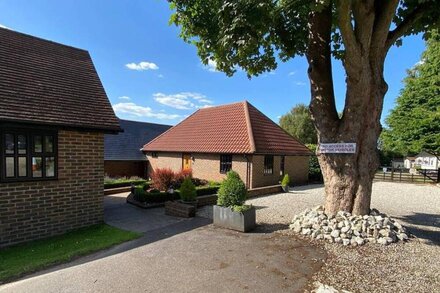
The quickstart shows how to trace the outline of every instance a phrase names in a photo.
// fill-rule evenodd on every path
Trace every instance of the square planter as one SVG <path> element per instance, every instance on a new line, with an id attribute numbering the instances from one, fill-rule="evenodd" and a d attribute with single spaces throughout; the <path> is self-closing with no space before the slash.
<path id="1" fill-rule="evenodd" d="M 256 211 L 254 207 L 242 213 L 233 211 L 231 208 L 214 205 L 213 208 L 213 219 L 214 225 L 221 227 L 243 232 L 248 232 L 255 228 L 256 222 Z"/>
<path id="2" fill-rule="evenodd" d="M 178 217 L 186 217 L 184 218 L 194 217 L 196 212 L 194 205 L 190 205 L 177 201 L 169 201 L 165 203 L 165 214 L 168 215 Z"/>

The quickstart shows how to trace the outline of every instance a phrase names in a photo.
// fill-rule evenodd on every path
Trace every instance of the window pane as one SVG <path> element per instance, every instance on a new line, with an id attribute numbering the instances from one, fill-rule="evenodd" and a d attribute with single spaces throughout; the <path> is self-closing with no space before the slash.
<path id="1" fill-rule="evenodd" d="M 18 135 L 18 154 L 26 154 L 27 150 L 26 148 L 27 146 L 26 140 L 26 136 L 24 135 Z"/>
<path id="2" fill-rule="evenodd" d="M 43 177 L 42 176 L 42 158 L 40 157 L 32 157 L 32 177 L 37 178 Z"/>
<path id="3" fill-rule="evenodd" d="M 14 154 L 14 135 L 12 134 L 5 134 L 4 139 L 5 137 L 5 153 L 8 154 Z"/>
<path id="4" fill-rule="evenodd" d="M 10 177 L 15 177 L 15 162 L 14 157 L 6 157 L 6 177 L 12 178 Z"/>
<path id="5" fill-rule="evenodd" d="M 33 137 L 34 141 L 34 152 L 37 153 L 41 153 L 42 151 L 42 136 L 35 136 Z"/>
<path id="6" fill-rule="evenodd" d="M 21 177 L 26 177 L 27 175 L 27 157 L 19 157 L 18 160 L 18 176 Z"/>
<path id="7" fill-rule="evenodd" d="M 55 158 L 53 157 L 49 157 L 45 158 L 45 176 L 48 177 L 54 177 L 55 175 Z"/>
<path id="8" fill-rule="evenodd" d="M 44 151 L 48 153 L 52 153 L 54 150 L 53 139 L 54 141 L 53 136 L 45 136 L 44 139 L 45 137 L 44 144 Z"/>

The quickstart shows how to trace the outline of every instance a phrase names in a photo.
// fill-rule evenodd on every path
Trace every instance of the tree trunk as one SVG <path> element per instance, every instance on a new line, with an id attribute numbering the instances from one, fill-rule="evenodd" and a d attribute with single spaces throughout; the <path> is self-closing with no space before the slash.
<path id="1" fill-rule="evenodd" d="M 310 109 L 313 120 L 318 133 L 318 143 L 356 143 L 356 154 L 317 154 L 323 175 L 326 195 L 325 210 L 327 214 L 335 214 L 340 210 L 350 212 L 357 215 L 364 215 L 370 213 L 371 192 L 374 175 L 379 165 L 377 146 L 377 141 L 381 130 L 380 119 L 384 96 L 387 90 L 387 86 L 383 78 L 383 66 L 385 54 L 380 55 L 372 53 L 364 49 L 360 50 L 356 46 L 350 53 L 347 48 L 344 60 L 347 76 L 346 81 L 347 89 L 343 116 L 339 118 L 336 110 L 331 69 L 331 51 L 330 47 L 331 25 L 331 8 L 318 12 L 313 12 L 310 17 L 309 42 L 307 57 L 309 64 L 309 77 L 311 84 L 311 97 Z"/>

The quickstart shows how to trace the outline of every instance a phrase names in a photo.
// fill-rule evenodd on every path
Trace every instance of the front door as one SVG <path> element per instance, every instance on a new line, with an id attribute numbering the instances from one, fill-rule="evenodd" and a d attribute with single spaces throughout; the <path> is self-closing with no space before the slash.
<path id="1" fill-rule="evenodd" d="M 183 165 L 182 163 L 183 167 L 182 166 L 183 170 L 190 170 L 191 168 L 191 155 L 189 154 L 183 154 Z"/>

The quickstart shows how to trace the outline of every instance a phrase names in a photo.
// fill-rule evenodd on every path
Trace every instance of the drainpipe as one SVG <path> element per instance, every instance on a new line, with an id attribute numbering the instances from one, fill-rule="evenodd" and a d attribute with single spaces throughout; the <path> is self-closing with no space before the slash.
<path id="1" fill-rule="evenodd" d="M 250 189 L 250 160 L 248 155 L 244 155 L 244 157 L 246 160 L 246 188 L 249 189 Z"/>

